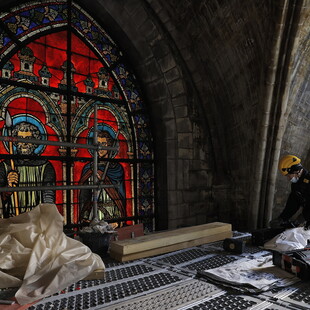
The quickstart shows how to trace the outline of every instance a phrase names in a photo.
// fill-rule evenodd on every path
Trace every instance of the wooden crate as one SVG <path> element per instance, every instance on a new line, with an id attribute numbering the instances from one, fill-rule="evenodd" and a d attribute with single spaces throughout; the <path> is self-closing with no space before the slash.
<path id="1" fill-rule="evenodd" d="M 112 240 L 117 241 L 126 240 L 124 239 L 129 239 L 142 236 L 144 235 L 144 228 L 143 223 L 139 223 L 141 224 L 132 225 L 119 228 L 116 229 L 117 234 L 116 234 Z"/>
<path id="2" fill-rule="evenodd" d="M 122 262 L 157 255 L 190 247 L 221 240 L 232 237 L 231 224 L 216 222 L 211 223 L 161 232 L 157 232 L 128 240 L 116 241 L 112 241 L 110 244 L 110 256 L 115 259 Z"/>

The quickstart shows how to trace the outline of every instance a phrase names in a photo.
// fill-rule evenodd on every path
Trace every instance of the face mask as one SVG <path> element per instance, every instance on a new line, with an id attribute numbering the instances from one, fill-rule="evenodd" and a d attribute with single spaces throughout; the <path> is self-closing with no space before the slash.
<path id="1" fill-rule="evenodd" d="M 290 179 L 290 182 L 294 183 L 298 182 L 299 178 L 294 176 L 294 177 Z"/>

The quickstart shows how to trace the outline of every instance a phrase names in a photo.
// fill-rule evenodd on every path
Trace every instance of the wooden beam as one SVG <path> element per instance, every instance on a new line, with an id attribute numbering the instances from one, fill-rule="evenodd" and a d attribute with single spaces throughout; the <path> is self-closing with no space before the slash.
<path id="1" fill-rule="evenodd" d="M 111 252 L 109 253 L 111 257 L 118 261 L 123 262 L 138 259 L 152 256 L 159 255 L 175 251 L 187 248 L 204 244 L 221 240 L 224 240 L 225 238 L 229 238 L 233 235 L 232 234 L 227 232 L 223 232 L 223 233 L 216 234 L 212 236 L 206 237 L 201 238 L 176 244 L 164 247 L 156 248 L 151 250 L 134 253 L 126 255 L 122 255 L 117 253 Z"/>
<path id="2" fill-rule="evenodd" d="M 109 253 L 111 257 L 119 261 L 125 261 L 162 254 L 190 247 L 221 240 L 232 237 L 231 224 L 217 222 L 178 229 L 167 231 L 154 233 L 128 240 L 118 241 L 112 241 L 110 244 L 110 251 Z"/>

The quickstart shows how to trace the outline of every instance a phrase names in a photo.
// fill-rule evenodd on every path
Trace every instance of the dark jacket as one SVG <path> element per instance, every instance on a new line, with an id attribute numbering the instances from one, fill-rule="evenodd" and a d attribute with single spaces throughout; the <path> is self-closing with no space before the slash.
<path id="1" fill-rule="evenodd" d="M 302 213 L 306 221 L 310 221 L 310 174 L 307 170 L 303 169 L 303 171 L 299 179 L 296 183 L 291 183 L 291 192 L 289 196 L 285 207 L 283 211 L 280 215 L 280 218 L 284 220 L 288 220 L 298 211 L 301 206 L 303 209 Z"/>

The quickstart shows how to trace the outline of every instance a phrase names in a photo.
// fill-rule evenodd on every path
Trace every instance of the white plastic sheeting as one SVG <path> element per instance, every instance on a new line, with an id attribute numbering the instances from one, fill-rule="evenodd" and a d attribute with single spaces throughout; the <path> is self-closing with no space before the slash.
<path id="1" fill-rule="evenodd" d="M 41 204 L 30 211 L 8 219 L 0 219 L 0 288 L 19 287 L 15 296 L 18 303 L 22 305 L 38 300 L 44 297 L 49 296 L 86 277 L 96 270 L 103 270 L 105 267 L 101 258 L 82 243 L 67 236 L 63 233 L 63 218 L 58 211 L 56 205 L 52 204 Z"/>
<path id="2" fill-rule="evenodd" d="M 277 235 L 273 238 L 265 243 L 264 246 L 265 249 L 273 250 L 282 252 L 287 251 L 295 250 L 304 249 L 310 239 L 310 231 L 306 229 L 305 231 L 303 227 L 298 227 L 296 228 L 288 229 L 281 233 Z"/>

